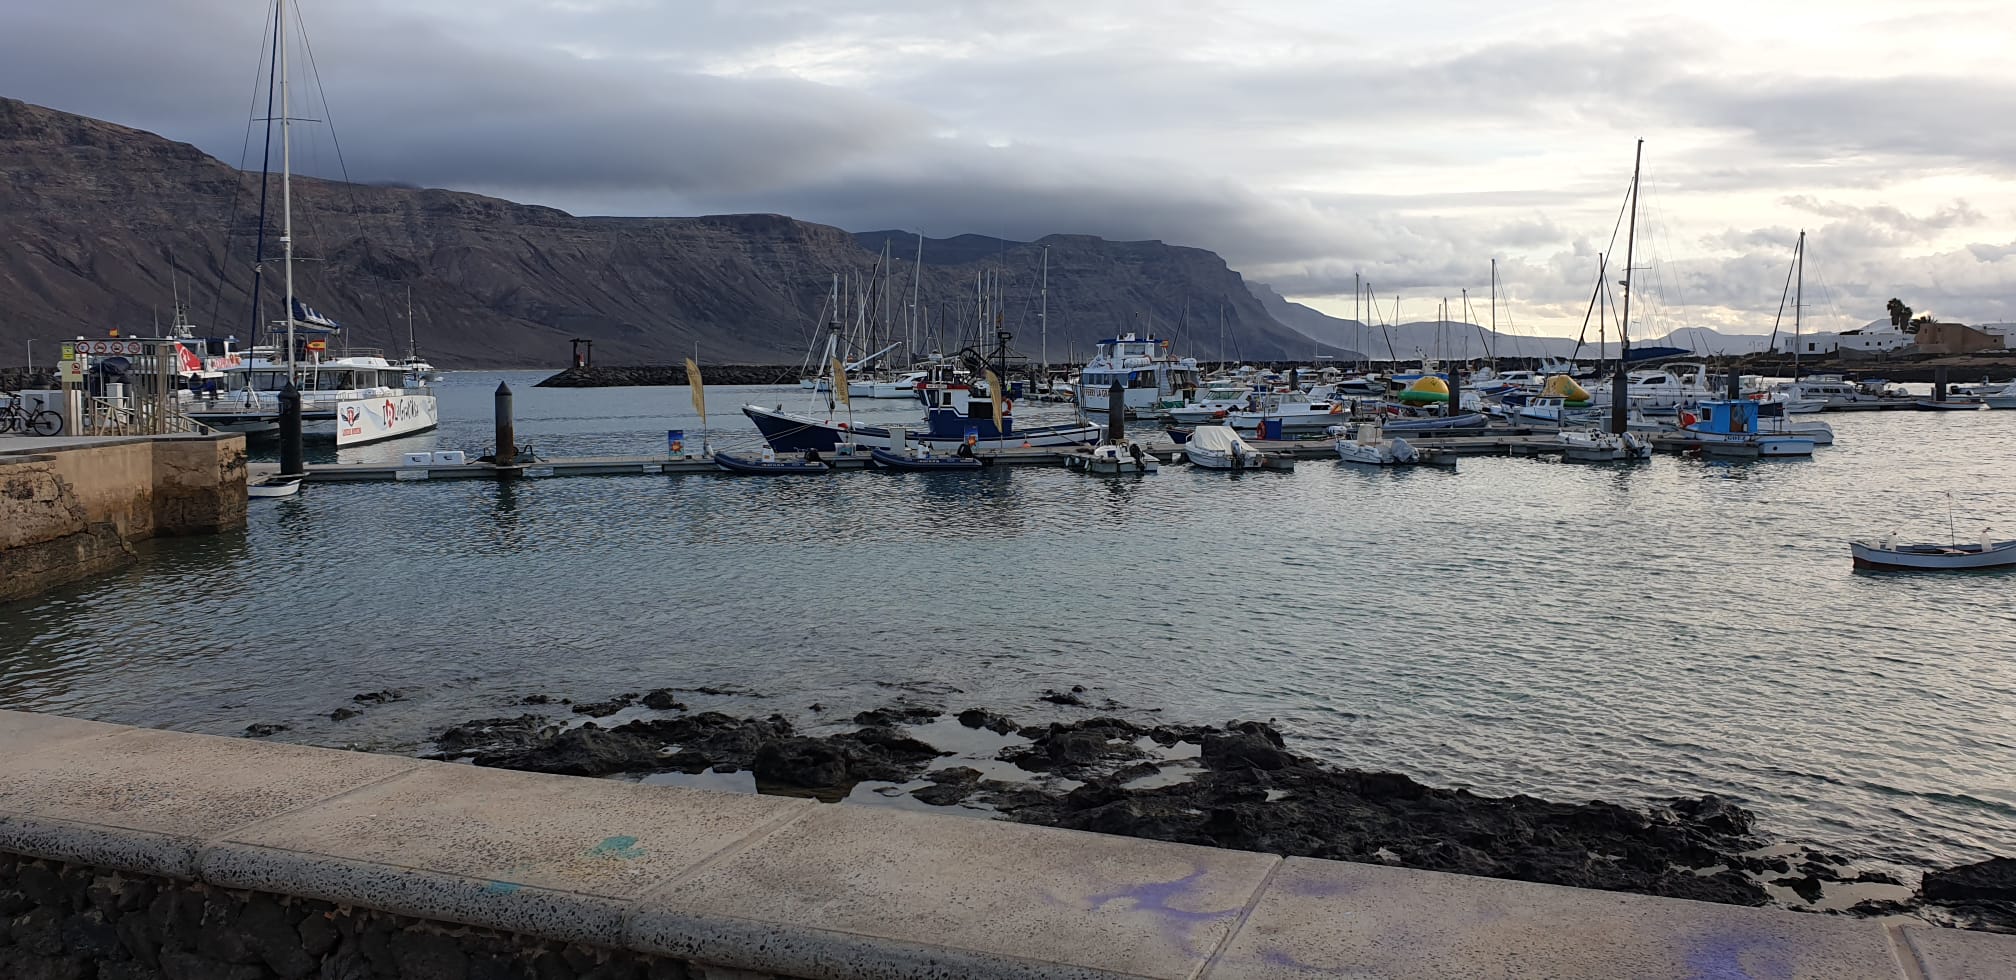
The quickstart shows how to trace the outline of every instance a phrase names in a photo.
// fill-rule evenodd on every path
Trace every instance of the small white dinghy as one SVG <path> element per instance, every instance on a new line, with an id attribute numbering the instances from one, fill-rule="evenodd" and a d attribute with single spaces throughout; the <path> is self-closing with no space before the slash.
<path id="1" fill-rule="evenodd" d="M 1422 462 L 1421 453 L 1403 438 L 1385 439 L 1378 421 L 1368 421 L 1358 425 L 1355 436 L 1349 440 L 1341 439 L 1336 443 L 1336 449 L 1341 460 L 1348 463 L 1379 466 L 1410 465 Z"/>
<path id="2" fill-rule="evenodd" d="M 273 476 L 247 485 L 249 498 L 275 498 L 292 496 L 298 493 L 303 482 L 302 477 L 287 477 Z"/>
<path id="3" fill-rule="evenodd" d="M 2016 567 L 2016 540 L 1997 542 L 1990 540 L 1985 529 L 1980 540 L 1974 543 L 1941 545 L 1926 543 L 1899 544 L 1894 535 L 1873 541 L 1850 541 L 1854 567 L 1891 570 L 1925 571 L 1932 570 L 1974 570 Z"/>

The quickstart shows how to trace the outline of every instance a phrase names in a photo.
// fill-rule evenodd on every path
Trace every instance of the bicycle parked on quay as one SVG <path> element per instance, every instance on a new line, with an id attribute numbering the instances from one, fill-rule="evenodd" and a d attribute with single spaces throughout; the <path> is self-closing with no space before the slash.
<path id="1" fill-rule="evenodd" d="M 50 410 L 32 410 L 24 397 L 18 393 L 4 393 L 5 404 L 0 406 L 0 434 L 15 432 L 40 436 L 54 436 L 62 433 L 63 421 L 61 414 Z"/>

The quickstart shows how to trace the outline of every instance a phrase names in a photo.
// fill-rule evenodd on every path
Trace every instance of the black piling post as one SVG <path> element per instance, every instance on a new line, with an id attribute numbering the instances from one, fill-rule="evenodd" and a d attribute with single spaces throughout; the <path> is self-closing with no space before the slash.
<path id="1" fill-rule="evenodd" d="M 301 394 L 291 379 L 279 394 L 280 416 L 281 458 L 281 476 L 299 476 L 305 473 L 303 457 L 303 430 Z"/>
<path id="2" fill-rule="evenodd" d="M 1445 406 L 1445 417 L 1452 417 L 1460 412 L 1461 394 L 1462 389 L 1460 365 L 1451 367 L 1448 371 L 1448 400 Z"/>
<path id="3" fill-rule="evenodd" d="M 1125 442 L 1125 388 L 1117 373 L 1109 390 L 1109 417 L 1108 421 L 1109 435 L 1109 442 L 1116 445 Z"/>
<path id="4" fill-rule="evenodd" d="M 1628 373 L 1621 356 L 1614 372 L 1611 392 L 1610 429 L 1611 434 L 1622 435 L 1628 430 Z"/>
<path id="5" fill-rule="evenodd" d="M 502 467 L 516 465 L 515 433 L 513 415 L 513 395 L 507 383 L 501 381 L 494 395 L 495 438 L 496 442 L 495 465 Z"/>
<path id="6" fill-rule="evenodd" d="M 1933 398 L 1935 402 L 1943 402 L 1947 400 L 1948 368 L 1941 366 L 1934 369 L 1933 390 Z"/>
<path id="7" fill-rule="evenodd" d="M 1728 368 L 1727 381 L 1727 398 L 1732 401 L 1741 399 L 1741 383 L 1740 368 L 1733 361 Z"/>

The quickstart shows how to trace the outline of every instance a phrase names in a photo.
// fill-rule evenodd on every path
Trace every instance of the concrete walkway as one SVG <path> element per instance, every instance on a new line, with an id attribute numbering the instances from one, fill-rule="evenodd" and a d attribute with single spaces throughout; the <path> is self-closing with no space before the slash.
<path id="1" fill-rule="evenodd" d="M 876 808 L 504 771 L 394 757 L 108 725 L 0 710 L 0 851 L 184 878 L 794 977 L 1516 978 L 1691 978 L 1695 980 L 2009 980 L 2016 977 L 2016 938 L 1906 924 L 1747 908 L 1182 845 Z"/>

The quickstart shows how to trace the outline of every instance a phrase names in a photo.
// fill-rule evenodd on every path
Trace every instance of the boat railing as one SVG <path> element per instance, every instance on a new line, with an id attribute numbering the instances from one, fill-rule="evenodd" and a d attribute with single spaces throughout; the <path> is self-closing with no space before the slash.
<path id="1" fill-rule="evenodd" d="M 113 396 L 96 396 L 86 395 L 82 402 L 78 427 L 80 434 L 109 436 L 124 435 L 209 434 L 211 429 L 182 412 L 179 403 L 131 395 Z"/>

